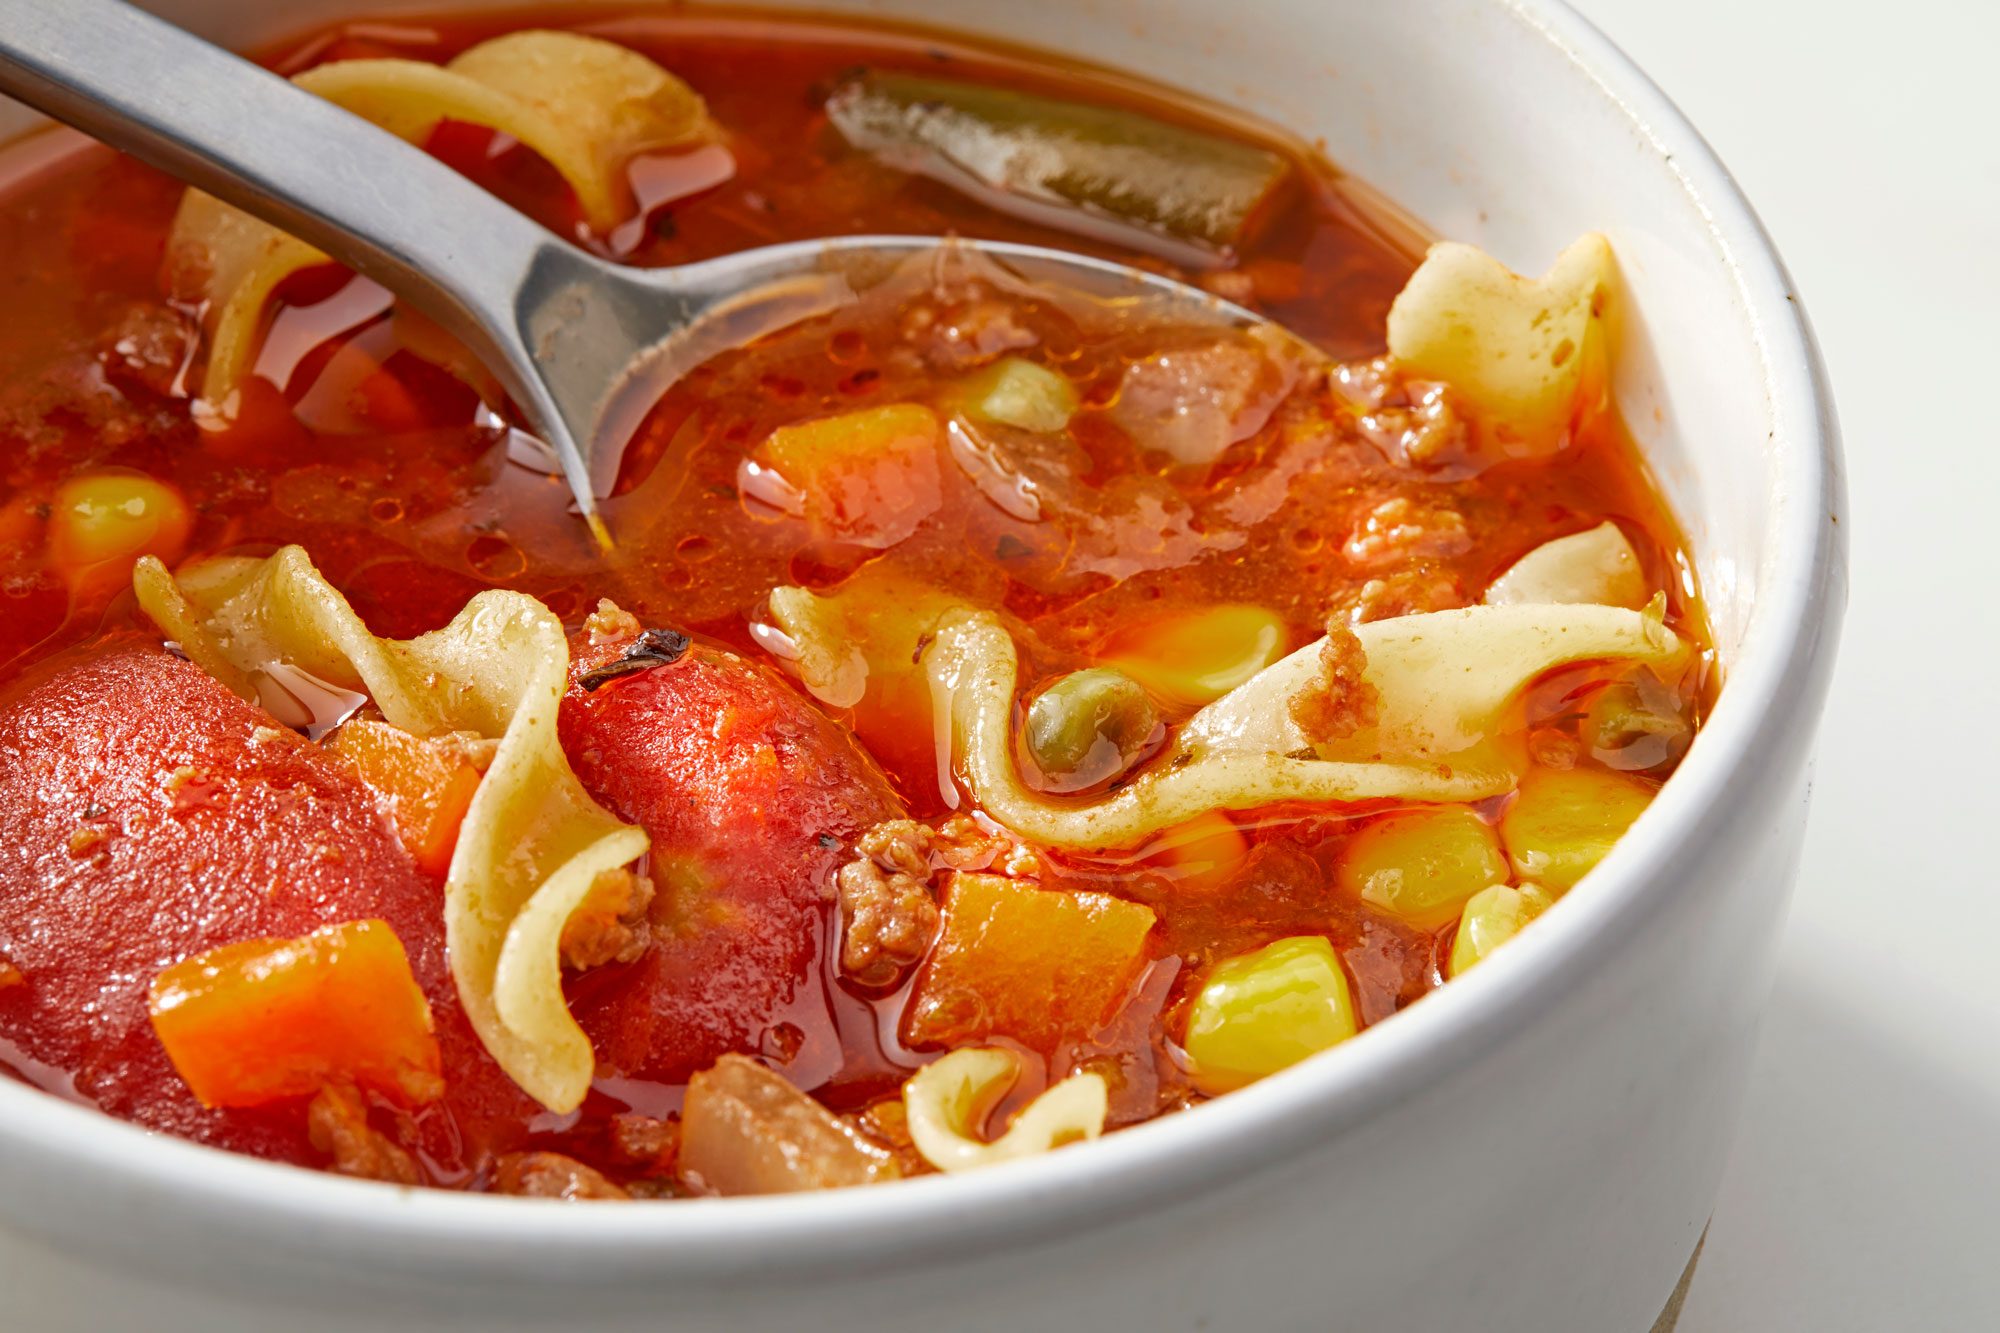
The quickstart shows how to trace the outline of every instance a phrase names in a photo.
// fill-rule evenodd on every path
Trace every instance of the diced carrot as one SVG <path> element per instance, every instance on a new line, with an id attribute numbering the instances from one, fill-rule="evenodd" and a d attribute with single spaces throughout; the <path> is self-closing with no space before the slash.
<path id="1" fill-rule="evenodd" d="M 935 413 L 919 404 L 894 404 L 791 425 L 775 430 L 761 445 L 763 460 L 805 497 L 805 513 L 822 538 L 874 546 L 888 546 L 906 536 L 941 503 L 941 476 L 937 453 L 941 430 Z"/>
<path id="2" fill-rule="evenodd" d="M 914 1045 L 954 1045 L 995 1035 L 1007 1036 L 1035 1050 L 1050 1052 L 1060 1043 L 1089 1036 L 1112 1020 L 1144 964 L 1146 941 L 1156 917 L 1151 909 L 1100 893 L 1045 890 L 1029 882 L 998 875 L 962 873 L 955 875 L 945 897 L 943 926 L 938 943 L 919 976 L 905 1019 L 905 1040 Z"/>
<path id="3" fill-rule="evenodd" d="M 1247 862 L 1250 849 L 1248 839 L 1234 821 L 1220 811 L 1211 811 L 1164 833 L 1150 861 L 1173 880 L 1177 892 L 1184 894 L 1205 894 L 1215 892 L 1230 883 Z"/>
<path id="4" fill-rule="evenodd" d="M 352 767 L 359 779 L 389 803 L 400 838 L 422 870 L 441 878 L 448 870 L 458 832 L 480 780 L 480 772 L 451 745 L 412 734 L 384 722 L 358 718 L 343 724 L 325 740 L 330 749 Z"/>
<path id="5" fill-rule="evenodd" d="M 382 1091 L 410 1105 L 432 1100 L 442 1092 L 440 1055 L 427 1002 L 414 979 L 401 941 L 385 921 L 373 919 L 326 926 L 294 939 L 257 939 L 226 945 L 177 963 L 154 978 L 149 996 L 152 1025 L 176 1070 L 201 1102 L 212 1107 L 247 1107 L 314 1093 L 329 1082 L 344 1081 Z"/>

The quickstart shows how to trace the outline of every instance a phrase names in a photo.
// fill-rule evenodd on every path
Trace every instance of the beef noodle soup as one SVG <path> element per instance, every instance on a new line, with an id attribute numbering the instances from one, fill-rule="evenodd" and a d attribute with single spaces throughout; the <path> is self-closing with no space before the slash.
<path id="1" fill-rule="evenodd" d="M 273 69 L 412 140 L 579 246 L 633 265 L 675 264 L 774 241 L 866 232 L 1022 240 L 1122 259 L 1197 284 L 1270 324 L 1055 287 L 955 244 L 864 276 L 840 307 L 716 358 L 664 393 L 624 448 L 600 543 L 490 374 L 429 321 L 299 242 L 67 132 L 31 135 L 0 159 L 0 1071 L 152 1129 L 293 1164 L 399 1183 L 582 1199 L 778 1192 L 973 1169 L 1091 1139 L 1228 1093 L 1337 1046 L 1482 962 L 1586 877 L 1680 762 L 1713 686 L 1706 631 L 1683 540 L 1609 404 L 1607 315 L 1620 297 L 1609 244 L 1587 234 L 1534 280 L 1422 234 L 1307 146 L 1174 94 L 1096 70 L 937 34 L 678 7 L 350 23 L 265 54 Z"/>

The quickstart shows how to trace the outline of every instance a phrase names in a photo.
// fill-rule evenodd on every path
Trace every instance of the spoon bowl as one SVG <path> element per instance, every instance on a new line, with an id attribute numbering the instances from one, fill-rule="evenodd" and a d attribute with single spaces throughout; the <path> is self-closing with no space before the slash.
<path id="1" fill-rule="evenodd" d="M 650 407 L 681 377 L 714 356 L 845 304 L 905 261 L 949 247 L 974 251 L 1023 281 L 1053 283 L 1104 302 L 1142 307 L 1154 318 L 1184 322 L 1261 323 L 1253 312 L 1187 284 L 1115 262 L 1034 245 L 916 235 L 854 235 L 768 245 L 684 265 L 646 270 L 620 267 L 553 240 L 538 257 L 511 310 L 514 333 L 525 347 L 548 415 L 536 422 L 561 458 L 558 432 L 573 441 L 584 462 L 592 497 L 608 496 L 616 479 L 623 446 Z"/>
<path id="2" fill-rule="evenodd" d="M 1166 319 L 1255 322 L 1258 316 L 1202 290 L 1141 269 L 1046 247 L 929 236 L 849 236 L 770 245 L 676 267 L 634 270 L 591 255 L 504 204 L 417 147 L 251 63 L 120 0 L 0 0 L 0 90 L 323 250 L 437 320 L 485 363 L 547 446 L 583 517 L 603 544 L 610 542 L 596 505 L 615 483 L 622 446 L 647 409 L 683 374 L 718 353 L 837 307 L 893 262 L 948 244 L 976 249 L 1030 281 L 1053 281 L 1109 300 L 1145 299 Z"/>

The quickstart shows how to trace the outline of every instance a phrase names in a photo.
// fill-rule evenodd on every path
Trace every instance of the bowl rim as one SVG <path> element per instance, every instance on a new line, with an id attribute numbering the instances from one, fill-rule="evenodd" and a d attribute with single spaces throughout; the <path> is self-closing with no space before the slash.
<path id="1" fill-rule="evenodd" d="M 1774 430 L 1770 444 L 1772 548 L 1729 683 L 1675 778 L 1579 893 L 1489 964 L 1345 1044 L 1339 1059 L 1311 1060 L 1228 1097 L 1123 1130 L 1090 1145 L 989 1172 L 916 1178 L 890 1188 L 692 1201 L 661 1207 L 567 1209 L 546 1201 L 382 1186 L 252 1158 L 151 1132 L 0 1078 L 0 1145 L 66 1180 L 101 1179 L 108 1198 L 172 1199 L 180 1213 L 226 1219 L 231 1234 L 337 1240 L 345 1260 L 443 1274 L 501 1276 L 534 1254 L 537 1280 L 578 1281 L 644 1272 L 647 1283 L 707 1284 L 753 1270 L 764 1280 L 831 1270 L 864 1255 L 879 1270 L 986 1246 L 1042 1245 L 1161 1198 L 1186 1196 L 1228 1177 L 1267 1169 L 1308 1144 L 1366 1122 L 1418 1091 L 1444 1062 L 1471 1057 L 1526 1015 L 1541 1014 L 1601 964 L 1607 942 L 1643 930 L 1667 898 L 1678 849 L 1719 837 L 1756 804 L 1749 797 L 1774 762 L 1802 760 L 1828 676 L 1846 591 L 1845 488 L 1832 400 L 1810 324 L 1768 235 L 1728 171 L 1668 98 L 1608 39 L 1562 0 L 1492 0 L 1496 8 L 1548 41 L 1617 107 L 1706 218 L 1715 258 L 1729 270 L 1760 359 Z"/>

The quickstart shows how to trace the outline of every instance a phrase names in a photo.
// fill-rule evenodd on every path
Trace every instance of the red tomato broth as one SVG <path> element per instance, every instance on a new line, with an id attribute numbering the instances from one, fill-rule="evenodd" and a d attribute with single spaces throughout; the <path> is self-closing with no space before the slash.
<path id="1" fill-rule="evenodd" d="M 379 633 L 403 637 L 443 624 L 479 588 L 505 585 L 535 594 L 572 628 L 605 596 L 651 625 L 682 627 L 754 661 L 769 661 L 755 632 L 774 586 L 836 591 L 860 570 L 888 571 L 1010 615 L 1022 631 L 1022 690 L 1088 662 L 1133 618 L 1211 602 L 1249 601 L 1278 613 L 1295 648 L 1394 566 L 1343 553 L 1374 507 L 1402 496 L 1456 513 L 1463 531 L 1400 596 L 1470 604 L 1493 576 L 1539 542 L 1613 518 L 1632 540 L 1675 628 L 1700 636 L 1703 619 L 1679 533 L 1616 418 L 1599 413 L 1556 459 L 1426 475 L 1393 461 L 1332 392 L 1293 395 L 1264 428 L 1206 469 L 1164 462 L 1109 421 L 1120 377 L 1159 337 L 1084 338 L 1056 307 L 1027 311 L 1037 358 L 1074 382 L 1082 401 L 1066 466 L 1071 524 L 1021 523 L 946 460 L 935 506 L 886 550 L 841 542 L 745 500 L 740 470 L 775 428 L 861 407 L 939 402 L 941 372 L 890 322 L 808 325 L 710 363 L 662 399 L 634 439 L 606 514 L 620 542 L 608 560 L 593 549 L 556 477 L 509 460 L 521 442 L 461 381 L 406 346 L 378 289 L 329 269 L 298 274 L 280 291 L 258 370 L 240 420 L 219 433 L 194 421 L 186 398 L 195 314 L 163 303 L 158 270 L 180 186 L 109 152 L 56 133 L 22 142 L 0 161 L 0 688 L 63 650 L 145 622 L 124 594 L 79 602 L 43 558 L 47 499 L 65 479 L 94 467 L 129 467 L 172 483 L 196 515 L 189 554 L 260 553 L 296 541 Z M 845 72 L 862 65 L 981 79 L 1124 106 L 1260 142 L 1270 137 L 1110 75 L 912 31 L 720 11 L 580 9 L 344 25 L 269 55 L 288 74 L 329 59 L 393 55 L 440 61 L 488 36 L 535 22 L 602 34 L 641 51 L 691 83 L 727 132 L 733 175 L 691 155 L 634 163 L 635 187 L 654 207 L 607 238 L 585 235 L 574 199 L 547 163 L 481 129 L 445 124 L 427 146 L 502 198 L 601 251 L 641 266 L 682 262 L 771 241 L 858 232 L 953 234 L 1029 241 L 1108 255 L 1197 279 L 1155 255 L 1024 222 L 844 148 L 819 104 Z M 1361 1024 L 1377 1022 L 1441 984 L 1452 932 L 1426 933 L 1334 890 L 1332 869 L 1349 831 L 1373 812 L 1276 809 L 1238 817 L 1250 850 L 1238 871 L 1192 894 L 1148 846 L 1104 857 L 1046 856 L 1043 886 L 1109 892 L 1155 909 L 1154 958 L 1110 1027 L 1057 1051 L 1030 1051 L 1014 1107 L 1075 1063 L 1107 1073 L 1115 1126 L 1198 1101 L 1172 1042 L 1180 1014 L 1205 967 L 1288 934 L 1326 935 L 1348 971 Z M 1415 264 L 1422 237 L 1302 145 L 1273 139 L 1299 183 L 1222 272 L 1246 275 L 1259 309 L 1340 359 L 1379 353 L 1387 306 Z M 840 1112 L 867 1107 L 935 1052 L 905 1048 L 897 1026 L 913 977 L 884 994 L 856 988 L 837 976 L 838 923 L 818 911 L 790 994 L 752 1006 L 764 1031 L 735 1038 Z M 473 1114 L 446 1103 L 417 1112 L 412 1146 L 430 1184 L 482 1186 L 494 1152 L 540 1146 L 571 1154 L 622 1181 L 662 1181 L 612 1147 L 614 1117 L 674 1113 L 681 1083 L 616 1071 L 570 1116 L 529 1115 L 488 1093 Z M 901 746 L 859 714 L 826 710 L 869 740 L 895 794 L 920 819 L 946 812 L 926 718 Z M 223 1145 L 306 1163 L 295 1109 L 281 1107 L 188 1131 Z M 588 970 L 570 983 L 579 1011 L 613 1008 L 649 961 Z M 8 1035 L 9 988 L 0 988 L 0 1067 L 46 1085 L 60 1078 Z M 446 1082 L 487 1061 L 460 1041 L 446 1048 Z M 1179 514 L 1168 542 L 1142 519 L 1163 506 Z M 934 327 L 966 312 L 950 298 L 929 307 Z"/>

